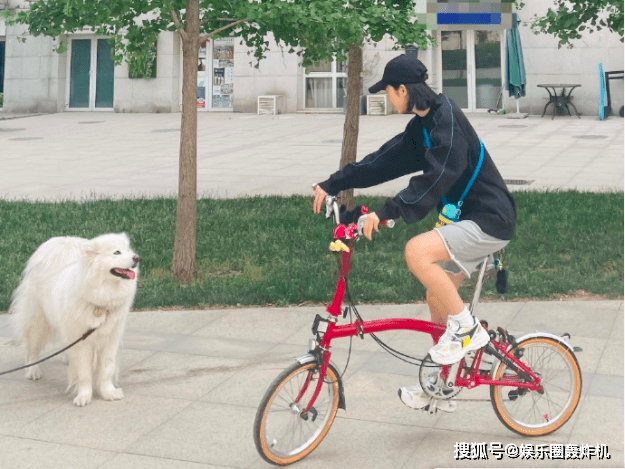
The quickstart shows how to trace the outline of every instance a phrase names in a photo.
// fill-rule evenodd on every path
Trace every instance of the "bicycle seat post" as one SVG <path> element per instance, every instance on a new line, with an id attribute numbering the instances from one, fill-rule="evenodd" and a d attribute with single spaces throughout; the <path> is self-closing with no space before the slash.
<path id="1" fill-rule="evenodd" d="M 479 301 L 483 285 L 484 278 L 486 269 L 489 261 L 490 256 L 486 256 L 483 261 L 477 279 L 473 297 L 469 308 L 472 315 L 475 315 L 475 309 Z"/>

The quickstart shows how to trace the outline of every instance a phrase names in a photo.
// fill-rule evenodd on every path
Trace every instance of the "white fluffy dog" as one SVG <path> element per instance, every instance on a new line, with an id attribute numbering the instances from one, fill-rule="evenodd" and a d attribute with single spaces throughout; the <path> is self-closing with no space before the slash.
<path id="1" fill-rule="evenodd" d="M 91 328 L 98 328 L 91 335 L 67 351 L 69 384 L 68 391 L 74 389 L 78 392 L 73 402 L 76 406 L 83 406 L 91 402 L 94 377 L 97 391 L 104 400 L 116 400 L 124 398 L 122 389 L 114 386 L 113 382 L 117 376 L 116 358 L 128 314 L 136 293 L 139 257 L 131 249 L 127 234 L 105 234 L 90 240 L 76 237 L 54 237 L 42 244 L 30 258 L 24 271 L 21 282 L 14 292 L 9 310 L 16 335 L 24 342 L 26 350 L 26 363 L 37 361 L 41 349 L 54 335 L 64 346 L 75 341 Z M 33 380 L 41 379 L 41 369 L 36 365 L 27 369 L 26 376 Z"/>

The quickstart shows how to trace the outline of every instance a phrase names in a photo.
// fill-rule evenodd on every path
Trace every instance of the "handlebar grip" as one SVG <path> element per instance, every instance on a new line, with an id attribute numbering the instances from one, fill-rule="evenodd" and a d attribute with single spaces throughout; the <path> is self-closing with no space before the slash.
<path id="1" fill-rule="evenodd" d="M 365 214 L 365 215 L 360 216 L 357 223 L 358 231 L 359 234 L 362 235 L 365 221 L 368 215 L 369 214 Z M 393 228 L 395 225 L 395 221 L 392 219 L 385 219 L 387 220 L 382 220 L 379 222 L 379 226 L 384 227 Z"/>

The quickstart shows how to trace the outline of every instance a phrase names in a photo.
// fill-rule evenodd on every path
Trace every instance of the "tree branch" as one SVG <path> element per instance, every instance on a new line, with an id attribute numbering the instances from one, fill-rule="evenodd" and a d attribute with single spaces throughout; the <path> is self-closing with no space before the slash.
<path id="1" fill-rule="evenodd" d="M 202 43 L 216 34 L 222 31 L 235 26 L 246 21 L 247 20 L 238 20 L 227 25 L 219 28 L 209 33 L 200 36 L 199 40 L 201 44 Z"/>
<path id="2" fill-rule="evenodd" d="M 171 9 L 170 14 L 176 26 L 178 32 L 184 41 L 188 41 L 188 36 L 181 23 L 177 13 Z"/>

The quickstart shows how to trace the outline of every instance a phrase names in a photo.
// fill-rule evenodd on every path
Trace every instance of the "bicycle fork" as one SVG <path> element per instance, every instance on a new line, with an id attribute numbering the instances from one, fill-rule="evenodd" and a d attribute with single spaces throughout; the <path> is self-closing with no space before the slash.
<path id="1" fill-rule="evenodd" d="M 315 350 L 311 350 L 308 354 L 295 358 L 300 364 L 316 363 L 316 367 L 310 371 L 294 403 L 300 409 L 300 414 L 304 419 L 308 412 L 312 411 L 314 404 L 319 396 L 322 387 L 327 375 L 327 367 L 333 366 L 338 381 L 339 393 L 339 399 L 338 408 L 346 410 L 345 401 L 344 388 L 340 374 L 336 371 L 336 367 L 330 362 L 331 352 L 317 348 Z M 315 372 L 318 376 L 313 394 L 307 403 L 300 403 L 313 379 Z M 304 404 L 303 408 L 301 404 Z"/>

